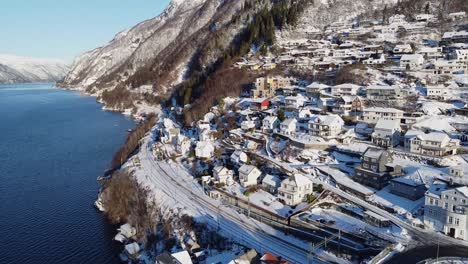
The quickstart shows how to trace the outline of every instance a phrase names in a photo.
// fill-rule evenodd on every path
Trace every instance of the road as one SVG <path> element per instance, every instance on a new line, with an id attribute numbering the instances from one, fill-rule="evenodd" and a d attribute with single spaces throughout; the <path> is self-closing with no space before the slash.
<path id="1" fill-rule="evenodd" d="M 283 258 L 293 263 L 310 263 L 309 245 L 302 241 L 286 235 L 281 232 L 238 213 L 231 209 L 220 204 L 220 202 L 210 198 L 205 195 L 200 185 L 172 168 L 167 162 L 160 162 L 155 160 L 149 146 L 149 141 L 147 137 L 144 145 L 139 154 L 142 169 L 146 175 L 147 179 L 162 192 L 179 205 L 183 205 L 185 209 L 195 212 L 198 216 L 203 218 L 213 228 L 218 228 L 228 237 L 232 238 L 241 244 L 254 248 L 260 252 L 270 252 Z M 334 262 L 334 259 L 320 256 L 322 260 L 318 260 L 318 256 L 315 256 L 313 263 L 329 263 Z"/>

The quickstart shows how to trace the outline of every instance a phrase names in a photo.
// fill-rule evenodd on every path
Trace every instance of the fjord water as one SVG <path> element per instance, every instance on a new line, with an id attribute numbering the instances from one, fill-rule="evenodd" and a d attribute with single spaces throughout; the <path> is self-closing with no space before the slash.
<path id="1" fill-rule="evenodd" d="M 117 113 L 102 111 L 100 105 L 96 103 L 94 98 L 77 93 L 53 88 L 53 84 L 0 85 L 0 263 L 118 263 L 119 247 L 112 240 L 115 230 L 93 206 L 99 187 L 96 179 L 106 168 L 113 154 L 125 138 L 128 129 L 134 126 L 133 121 Z"/>

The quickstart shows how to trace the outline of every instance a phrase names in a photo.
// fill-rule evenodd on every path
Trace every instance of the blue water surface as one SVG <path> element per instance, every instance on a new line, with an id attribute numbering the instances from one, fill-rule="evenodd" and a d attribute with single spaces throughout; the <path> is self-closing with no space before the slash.
<path id="1" fill-rule="evenodd" d="M 66 91 L 54 88 L 52 84 L 0 85 L 0 263 L 118 263 L 119 246 L 111 241 L 116 229 L 107 223 L 103 215 L 96 211 L 92 205 L 99 188 L 96 178 L 108 167 L 112 155 L 124 141 L 128 129 L 134 127 L 134 122 L 118 113 L 102 111 L 95 99 L 76 92 Z"/>

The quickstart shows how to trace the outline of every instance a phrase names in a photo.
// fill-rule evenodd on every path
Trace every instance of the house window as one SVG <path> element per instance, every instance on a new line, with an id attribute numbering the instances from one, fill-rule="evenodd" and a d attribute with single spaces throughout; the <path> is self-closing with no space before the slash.
<path id="1" fill-rule="evenodd" d="M 448 202 L 445 202 L 444 207 L 444 209 L 448 209 Z"/>
<path id="2" fill-rule="evenodd" d="M 452 224 L 453 222 L 453 217 L 449 216 L 448 219 L 448 224 Z"/>
<path id="3" fill-rule="evenodd" d="M 455 225 L 458 226 L 459 226 L 459 220 L 457 217 L 455 220 Z"/>
<path id="4" fill-rule="evenodd" d="M 431 206 L 432 205 L 434 204 L 434 201 L 431 197 L 429 202 Z"/>

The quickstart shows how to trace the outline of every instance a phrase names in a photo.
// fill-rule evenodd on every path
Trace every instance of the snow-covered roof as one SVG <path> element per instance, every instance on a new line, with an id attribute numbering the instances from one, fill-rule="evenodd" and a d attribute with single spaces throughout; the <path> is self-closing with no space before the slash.
<path id="1" fill-rule="evenodd" d="M 448 189 L 447 185 L 442 183 L 435 183 L 431 185 L 427 191 L 426 194 L 433 197 L 440 198 L 442 192 Z"/>
<path id="2" fill-rule="evenodd" d="M 301 174 L 293 174 L 295 175 L 284 180 L 282 182 L 288 185 L 293 185 L 299 187 L 304 186 L 311 183 L 311 182 L 308 178 Z"/>
<path id="3" fill-rule="evenodd" d="M 307 88 L 324 89 L 329 87 L 331 86 L 321 83 L 315 82 L 307 86 Z"/>
<path id="4" fill-rule="evenodd" d="M 343 125 L 344 123 L 343 119 L 340 116 L 336 115 L 317 115 L 313 117 L 312 117 L 309 123 L 314 123 L 328 126 L 335 125 Z"/>
<path id="5" fill-rule="evenodd" d="M 291 125 L 297 122 L 298 121 L 294 118 L 289 118 L 285 120 L 282 122 L 282 125 L 290 126 Z"/>
<path id="6" fill-rule="evenodd" d="M 182 252 L 173 253 L 172 256 L 173 257 L 180 263 L 188 264 L 192 264 L 193 263 L 189 254 L 187 251 L 180 251 Z"/>
<path id="7" fill-rule="evenodd" d="M 371 85 L 366 87 L 366 90 L 395 90 L 399 88 L 395 86 L 381 85 Z"/>
<path id="8" fill-rule="evenodd" d="M 364 109 L 364 112 L 376 112 L 393 113 L 404 113 L 404 111 L 398 109 L 392 108 L 375 107 L 371 107 L 371 108 Z"/>
<path id="9" fill-rule="evenodd" d="M 247 175 L 251 173 L 253 172 L 251 171 L 258 170 L 257 167 L 256 167 L 252 165 L 245 164 L 243 165 L 239 168 L 239 173 L 245 174 Z"/>
<path id="10" fill-rule="evenodd" d="M 344 88 L 359 89 L 361 86 L 350 83 L 343 83 L 345 84 L 342 84 L 338 85 L 332 87 L 334 88 Z"/>
<path id="11" fill-rule="evenodd" d="M 138 244 L 139 243 L 134 242 L 133 243 L 125 245 L 125 249 L 129 254 L 134 255 L 139 253 L 140 252 L 140 248 Z"/>
<path id="12" fill-rule="evenodd" d="M 440 132 L 430 132 L 432 133 L 425 134 L 421 134 L 416 137 L 420 138 L 421 140 L 438 142 L 443 142 L 449 139 L 448 135 L 444 133 Z"/>
<path id="13" fill-rule="evenodd" d="M 279 186 L 281 181 L 280 180 L 279 178 L 273 175 L 268 174 L 263 178 L 262 183 L 264 183 L 271 186 Z"/>
<path id="14" fill-rule="evenodd" d="M 423 131 L 414 129 L 412 129 L 408 130 L 405 134 L 405 137 L 409 138 L 424 134 L 426 134 Z"/>
<path id="15" fill-rule="evenodd" d="M 375 127 L 375 129 L 396 130 L 400 130 L 400 125 L 398 120 L 386 119 L 380 118 L 382 119 L 379 119 Z"/>
<path id="16" fill-rule="evenodd" d="M 423 183 L 412 181 L 414 180 L 402 177 L 398 177 L 391 180 L 391 181 L 399 183 L 410 186 L 415 187 L 422 185 L 424 185 Z"/>
<path id="17" fill-rule="evenodd" d="M 367 157 L 372 158 L 378 159 L 384 152 L 385 150 L 377 148 L 370 147 L 364 152 L 363 156 Z"/>
<path id="18" fill-rule="evenodd" d="M 420 54 L 404 54 L 400 59 L 400 61 L 423 61 L 424 59 L 424 57 Z"/>

